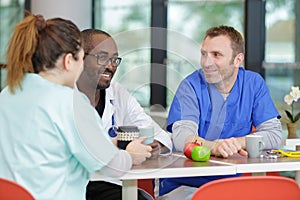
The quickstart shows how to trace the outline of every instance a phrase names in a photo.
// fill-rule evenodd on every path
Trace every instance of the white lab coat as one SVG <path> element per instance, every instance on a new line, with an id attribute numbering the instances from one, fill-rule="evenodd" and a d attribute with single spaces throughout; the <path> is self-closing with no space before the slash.
<path id="1" fill-rule="evenodd" d="M 171 153 L 172 148 L 172 144 L 171 139 L 168 133 L 159 127 L 161 126 L 154 122 L 150 116 L 146 114 L 144 110 L 133 96 L 122 86 L 118 83 L 114 82 L 116 83 L 111 83 L 110 87 L 106 89 L 105 105 L 105 109 L 103 113 L 102 119 L 104 128 L 107 132 L 112 126 L 112 115 L 114 114 L 115 125 L 118 126 L 133 125 L 138 126 L 153 126 L 155 135 L 154 139 L 158 141 L 170 150 Z M 112 182 L 120 185 L 121 181 L 114 179 L 109 178 L 104 181 Z"/>
<path id="2" fill-rule="evenodd" d="M 114 113 L 114 117 L 116 126 L 124 126 L 128 125 L 143 126 L 153 126 L 154 128 L 155 135 L 154 139 L 158 141 L 167 147 L 171 151 L 172 147 L 172 143 L 169 134 L 162 129 L 160 127 L 157 123 L 155 123 L 149 115 L 147 115 L 143 109 L 134 97 L 122 86 L 118 83 L 111 83 L 110 87 L 106 89 L 106 93 L 105 108 L 102 119 L 105 130 L 108 131 L 112 126 L 112 116 Z"/>

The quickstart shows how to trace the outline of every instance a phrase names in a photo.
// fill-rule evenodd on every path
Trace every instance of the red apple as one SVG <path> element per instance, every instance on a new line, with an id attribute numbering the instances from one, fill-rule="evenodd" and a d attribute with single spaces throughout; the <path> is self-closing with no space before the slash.
<path id="1" fill-rule="evenodd" d="M 196 142 L 189 142 L 185 144 L 184 149 L 184 154 L 187 158 L 192 159 L 191 155 L 192 153 L 193 148 L 196 146 L 200 146 L 200 144 Z"/>

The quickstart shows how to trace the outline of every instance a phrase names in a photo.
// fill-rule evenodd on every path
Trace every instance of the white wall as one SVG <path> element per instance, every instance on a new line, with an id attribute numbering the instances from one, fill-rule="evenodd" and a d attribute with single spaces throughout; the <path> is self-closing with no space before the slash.
<path id="1" fill-rule="evenodd" d="M 88 28 L 91 28 L 91 23 L 92 19 L 91 12 L 91 0 L 31 0 L 31 12 L 34 14 L 41 14 L 47 19 L 55 17 L 59 17 L 63 18 L 68 19 L 74 22 L 79 28 L 81 30 Z"/>

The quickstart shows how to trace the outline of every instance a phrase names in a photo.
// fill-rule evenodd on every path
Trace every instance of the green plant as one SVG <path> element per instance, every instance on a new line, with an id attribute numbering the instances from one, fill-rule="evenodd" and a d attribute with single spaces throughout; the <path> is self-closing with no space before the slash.
<path id="1" fill-rule="evenodd" d="M 294 103 L 297 102 L 300 97 L 300 95 L 299 86 L 292 86 L 291 88 L 291 92 L 289 94 L 285 95 L 284 100 L 287 104 L 291 106 L 291 112 L 287 110 L 285 110 L 285 114 L 286 113 L 289 120 L 293 123 L 297 122 L 300 118 L 300 112 L 294 115 Z"/>

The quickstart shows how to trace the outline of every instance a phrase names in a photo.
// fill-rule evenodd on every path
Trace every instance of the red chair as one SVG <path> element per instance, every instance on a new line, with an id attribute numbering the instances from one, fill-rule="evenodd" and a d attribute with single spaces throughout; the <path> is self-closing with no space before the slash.
<path id="1" fill-rule="evenodd" d="M 30 193 L 29 191 L 28 191 L 23 187 L 17 183 L 6 179 L 0 178 L 0 199 L 7 200 L 34 200 L 34 198 Z"/>
<path id="2" fill-rule="evenodd" d="M 247 176 L 243 177 L 226 178 L 210 182 L 198 188 L 190 200 L 215 200 L 219 199 L 226 200 L 231 200 L 235 199 L 244 200 L 268 200 L 266 199 L 275 200 L 280 200 L 284 199 L 289 200 L 300 200 L 300 189 L 296 181 L 292 179 L 284 177 L 274 176 Z"/>
<path id="3" fill-rule="evenodd" d="M 142 179 L 138 180 L 138 188 L 140 188 L 146 191 L 147 192 L 154 198 L 154 188 L 153 183 L 154 179 Z"/>
<path id="4" fill-rule="evenodd" d="M 266 176 L 281 176 L 280 173 L 281 172 L 266 172 Z M 242 176 L 252 176 L 252 173 L 242 173 Z"/>

